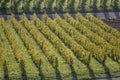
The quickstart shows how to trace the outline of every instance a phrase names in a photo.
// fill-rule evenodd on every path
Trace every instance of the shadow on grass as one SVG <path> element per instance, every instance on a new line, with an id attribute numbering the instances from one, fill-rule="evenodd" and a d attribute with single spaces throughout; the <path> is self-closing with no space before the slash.
<path id="1" fill-rule="evenodd" d="M 84 0 L 83 2 L 82 0 L 81 7 L 82 10 L 80 11 L 85 12 L 86 12 L 86 11 L 85 7 L 86 9 L 85 5 L 86 7 L 86 1 L 88 0 Z"/>
<path id="2" fill-rule="evenodd" d="M 71 65 L 69 65 L 71 70 L 72 76 L 72 80 L 78 80 L 77 75 L 73 66 Z"/>
<path id="3" fill-rule="evenodd" d="M 27 80 L 27 77 L 26 72 L 24 68 L 25 68 L 24 62 L 23 59 L 20 63 L 20 66 L 22 74 L 22 80 Z"/>
<path id="4" fill-rule="evenodd" d="M 85 65 L 89 73 L 89 75 L 91 78 L 92 79 L 96 79 L 94 72 L 90 65 L 90 63 L 85 63 L 87 62 L 81 61 L 77 56 L 77 59 Z M 90 60 L 89 59 L 89 61 L 90 61 Z"/>
<path id="5" fill-rule="evenodd" d="M 90 65 L 85 64 L 87 65 L 86 66 L 89 72 L 89 75 L 92 79 L 96 79 L 94 72 Z"/>
<path id="6" fill-rule="evenodd" d="M 44 76 L 40 65 L 39 71 L 39 75 L 41 79 L 41 80 L 45 80 L 45 76 Z"/>
<path id="7" fill-rule="evenodd" d="M 6 62 L 3 64 L 4 68 L 4 80 L 9 80 L 8 70 Z"/>
<path id="8" fill-rule="evenodd" d="M 75 12 L 74 8 L 75 4 L 72 3 L 75 3 L 75 0 L 70 0 L 70 4 L 68 5 L 69 11 L 70 12 L 72 13 Z"/>
<path id="9" fill-rule="evenodd" d="M 110 70 L 109 69 L 105 63 L 106 62 L 101 62 L 96 59 L 95 60 L 97 61 L 102 65 L 105 72 L 107 78 L 111 78 Z"/>
<path id="10" fill-rule="evenodd" d="M 62 80 L 62 78 L 60 72 L 58 68 L 55 68 L 56 78 L 58 80 Z"/>
<path id="11" fill-rule="evenodd" d="M 104 69 L 105 73 L 107 77 L 107 78 L 111 78 L 110 70 L 109 69 L 104 62 L 102 65 Z"/>
<path id="12" fill-rule="evenodd" d="M 90 63 L 91 62 L 87 63 L 83 61 L 80 60 L 78 56 L 76 56 L 77 59 L 85 65 L 88 70 L 89 74 L 89 75 L 91 78 L 92 79 L 96 79 L 94 72 L 90 65 Z M 90 60 L 90 59 L 89 57 L 89 62 Z"/>
<path id="13" fill-rule="evenodd" d="M 45 76 L 43 74 L 41 66 L 42 65 L 42 61 L 40 60 L 38 64 L 33 61 L 36 67 L 38 68 L 39 72 L 39 76 L 41 80 L 45 80 Z"/>
<path id="14" fill-rule="evenodd" d="M 93 6 L 93 11 L 96 12 L 97 12 L 98 8 L 97 7 L 97 2 L 99 1 L 95 0 L 93 4 L 94 8 Z"/>
<path id="15" fill-rule="evenodd" d="M 54 70 L 55 68 L 56 79 L 58 80 L 62 80 L 62 78 L 60 72 L 58 68 L 58 58 L 56 58 L 55 61 L 55 65 L 53 65 Z"/>
<path id="16" fill-rule="evenodd" d="M 39 0 L 36 5 L 35 9 L 35 13 L 39 13 L 41 11 L 41 7 L 38 6 L 41 6 L 39 5 L 43 3 L 41 2 L 43 1 Z"/>
<path id="17" fill-rule="evenodd" d="M 103 8 L 105 12 L 104 13 L 105 18 L 107 19 L 111 16 L 108 14 L 108 7 L 106 3 L 107 3 L 107 0 L 104 0 L 103 3 Z"/>

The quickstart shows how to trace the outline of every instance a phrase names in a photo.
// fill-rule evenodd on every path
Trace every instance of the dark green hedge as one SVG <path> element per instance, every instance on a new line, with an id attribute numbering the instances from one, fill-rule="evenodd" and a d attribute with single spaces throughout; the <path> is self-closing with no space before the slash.
<path id="1" fill-rule="evenodd" d="M 104 12 L 109 11 L 120 11 L 120 0 L 0 0 L 0 14 L 4 14 L 17 13 L 35 13 L 33 12 L 38 13 L 45 13 L 43 12 L 50 13 L 57 13 L 55 12 L 59 13 L 70 12 L 72 13 L 77 12 L 102 12 L 106 11 Z"/>

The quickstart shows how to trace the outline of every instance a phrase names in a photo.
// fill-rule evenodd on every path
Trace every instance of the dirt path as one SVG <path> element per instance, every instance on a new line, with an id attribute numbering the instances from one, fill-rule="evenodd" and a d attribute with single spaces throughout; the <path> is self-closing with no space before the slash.
<path id="1" fill-rule="evenodd" d="M 98 13 L 91 13 L 96 17 L 102 19 L 116 19 L 120 18 L 120 12 L 100 12 Z M 10 15 L 0 15 L 0 17 L 4 17 L 6 19 L 10 19 Z M 16 14 L 15 17 L 19 20 L 21 18 L 21 14 Z M 30 19 L 32 19 L 32 14 L 27 14 L 27 17 Z M 54 18 L 54 14 L 50 14 L 48 15 L 52 18 Z M 42 15 L 44 14 L 38 14 L 38 17 L 41 18 L 42 18 Z M 72 16 L 75 17 L 75 13 L 71 13 Z M 58 14 L 62 17 L 64 17 L 64 14 Z M 88 13 L 82 13 L 83 17 L 84 16 Z"/>
<path id="2" fill-rule="evenodd" d="M 119 32 L 120 30 L 120 12 L 101 12 L 97 13 L 90 13 L 92 14 L 96 17 L 100 19 L 104 19 L 106 23 L 114 28 L 116 28 Z M 4 17 L 6 20 L 10 19 L 10 15 L 0 15 L 0 17 Z M 21 19 L 21 14 L 16 14 L 15 17 L 18 21 L 19 20 Z M 28 19 L 32 19 L 32 14 L 27 14 Z M 43 14 L 37 14 L 40 19 L 42 19 Z M 54 18 L 54 14 L 47 14 L 52 18 Z M 71 13 L 71 14 L 75 19 L 75 13 Z M 87 13 L 80 13 L 84 16 L 86 16 Z M 59 14 L 60 16 L 64 18 L 64 14 Z"/>

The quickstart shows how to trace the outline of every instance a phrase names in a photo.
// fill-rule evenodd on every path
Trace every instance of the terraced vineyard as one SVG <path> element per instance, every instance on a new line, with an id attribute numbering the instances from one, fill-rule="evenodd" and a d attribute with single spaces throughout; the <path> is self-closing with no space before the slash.
<path id="1" fill-rule="evenodd" d="M 105 24 L 105 23 L 89 14 L 88 13 L 86 17 L 83 17 L 80 13 L 76 14 L 76 19 L 73 18 L 70 14 L 66 13 L 65 15 L 65 19 L 61 18 L 58 14 L 55 14 L 55 18 L 51 19 L 47 14 L 43 15 L 43 19 L 41 20 L 38 18 L 36 14 L 33 14 L 33 18 L 32 20 L 28 20 L 25 14 L 23 14 L 20 21 L 17 21 L 14 16 L 15 15 L 11 15 L 11 19 L 5 21 L 4 18 L 0 18 L 0 80 L 8 80 L 6 79 L 13 80 L 41 80 L 39 79 L 45 80 L 47 79 L 52 80 L 56 79 L 59 80 L 66 79 L 70 80 L 85 79 L 98 78 L 111 77 L 115 77 L 120 76 L 120 32 L 113 28 Z"/>

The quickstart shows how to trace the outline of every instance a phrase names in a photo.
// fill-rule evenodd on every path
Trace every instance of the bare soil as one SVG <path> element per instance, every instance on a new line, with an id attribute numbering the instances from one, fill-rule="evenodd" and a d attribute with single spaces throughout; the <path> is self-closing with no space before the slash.
<path id="1" fill-rule="evenodd" d="M 119 32 L 120 30 L 120 19 L 108 19 L 103 21 L 108 24 L 110 26 L 118 30 Z"/>

